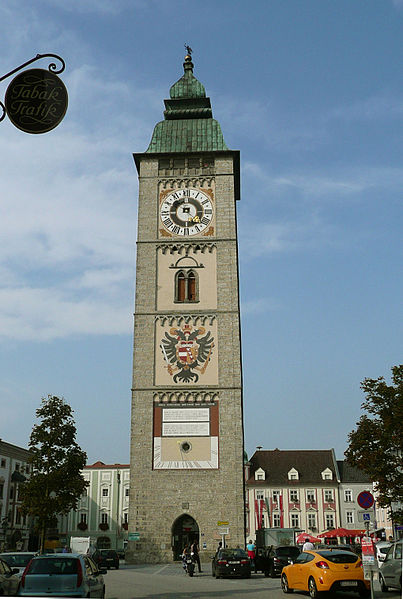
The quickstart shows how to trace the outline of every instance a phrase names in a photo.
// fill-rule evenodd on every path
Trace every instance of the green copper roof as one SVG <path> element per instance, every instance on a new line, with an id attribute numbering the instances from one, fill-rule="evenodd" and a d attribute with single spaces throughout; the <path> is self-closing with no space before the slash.
<path id="1" fill-rule="evenodd" d="M 210 99 L 206 97 L 205 88 L 193 75 L 193 65 L 190 55 L 186 55 L 184 65 L 184 75 L 170 88 L 170 99 L 165 100 L 164 121 L 159 122 L 155 127 L 147 153 L 158 153 L 210 151 L 228 150 L 223 137 L 219 123 L 213 118 Z"/>

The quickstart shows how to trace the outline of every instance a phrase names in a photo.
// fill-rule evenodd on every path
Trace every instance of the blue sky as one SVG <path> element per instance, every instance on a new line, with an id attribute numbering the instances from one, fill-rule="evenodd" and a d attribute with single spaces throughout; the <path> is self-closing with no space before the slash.
<path id="1" fill-rule="evenodd" d="M 249 456 L 259 444 L 266 449 L 334 449 L 342 459 L 348 435 L 359 417 L 363 396 L 359 383 L 366 377 L 389 376 L 391 367 L 402 362 L 402 139 L 403 93 L 402 76 L 403 0 L 257 0 L 252 3 L 231 0 L 78 0 L 67 3 L 60 0 L 3 0 L 0 5 L 2 75 L 39 53 L 53 52 L 63 57 L 67 65 L 62 77 L 69 92 L 69 107 L 63 123 L 47 134 L 34 136 L 18 131 L 7 119 L 0 123 L 1 183 L 0 222 L 0 438 L 26 447 L 41 397 L 51 394 L 63 396 L 74 409 L 80 442 L 90 461 L 129 462 L 132 325 L 138 185 L 131 153 L 145 151 L 172 84 L 181 76 L 185 42 L 194 49 L 195 76 L 204 84 L 228 146 L 241 151 L 242 201 L 238 204 L 246 446 Z M 2 100 L 10 79 L 0 83 Z M 45 60 L 35 66 L 47 68 Z"/>

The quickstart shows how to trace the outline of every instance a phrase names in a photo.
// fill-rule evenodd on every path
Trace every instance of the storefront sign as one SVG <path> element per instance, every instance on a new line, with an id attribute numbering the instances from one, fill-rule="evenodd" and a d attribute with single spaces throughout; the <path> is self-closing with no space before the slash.
<path id="1" fill-rule="evenodd" d="M 7 114 L 13 124 L 24 132 L 37 134 L 48 132 L 57 126 L 63 119 L 67 109 L 68 101 L 68 96 L 66 88 L 62 80 L 55 74 L 50 71 L 42 69 L 31 69 L 22 72 L 13 79 L 7 89 L 5 97 L 5 105 Z"/>

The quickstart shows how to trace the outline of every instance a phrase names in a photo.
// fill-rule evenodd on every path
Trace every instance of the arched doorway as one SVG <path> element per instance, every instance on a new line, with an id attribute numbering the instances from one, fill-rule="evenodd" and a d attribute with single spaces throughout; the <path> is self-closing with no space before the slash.
<path id="1" fill-rule="evenodd" d="M 173 523 L 172 530 L 172 536 L 173 558 L 175 561 L 179 560 L 185 545 L 191 543 L 195 540 L 199 543 L 199 528 L 195 519 L 191 516 L 187 514 L 183 514 Z"/>

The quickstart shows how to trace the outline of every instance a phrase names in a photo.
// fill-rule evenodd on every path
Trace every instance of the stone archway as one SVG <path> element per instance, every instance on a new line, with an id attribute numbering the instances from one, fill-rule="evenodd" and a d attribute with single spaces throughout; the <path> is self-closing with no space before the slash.
<path id="1" fill-rule="evenodd" d="M 175 520 L 172 526 L 172 539 L 173 557 L 174 561 L 179 561 L 185 544 L 189 544 L 196 540 L 199 544 L 199 527 L 195 519 L 188 514 L 183 514 Z"/>

